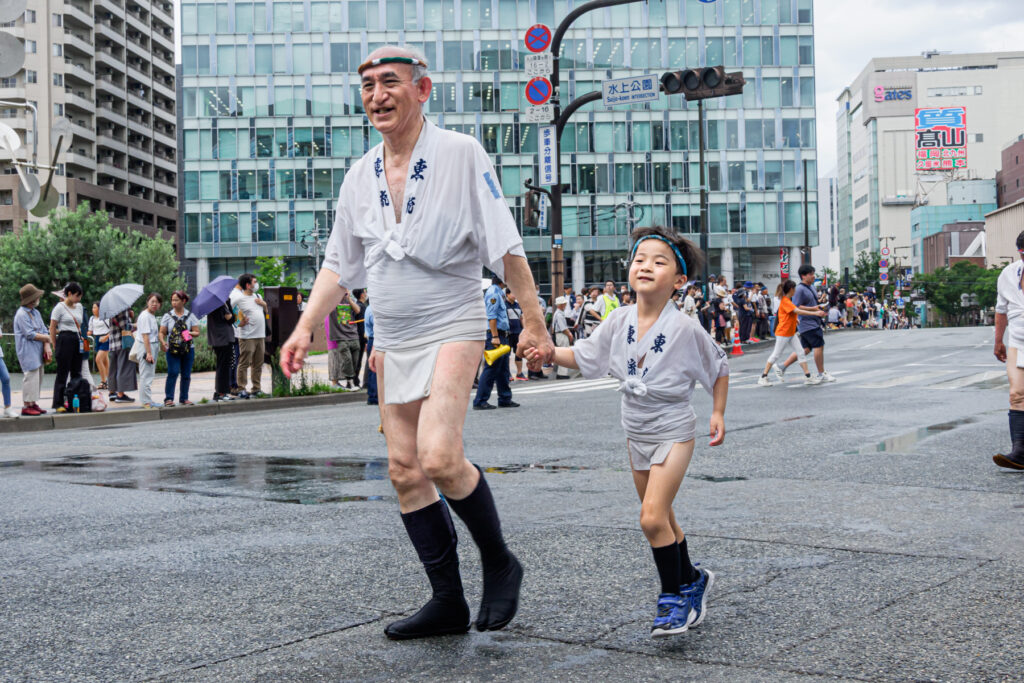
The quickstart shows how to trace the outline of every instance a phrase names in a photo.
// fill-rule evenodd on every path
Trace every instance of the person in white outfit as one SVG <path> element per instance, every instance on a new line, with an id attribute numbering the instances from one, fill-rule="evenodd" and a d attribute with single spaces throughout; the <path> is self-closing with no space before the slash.
<path id="1" fill-rule="evenodd" d="M 1010 387 L 1009 425 L 1012 444 L 1012 450 L 1006 455 L 998 454 L 993 457 L 997 465 L 1011 469 L 1024 470 L 1024 289 L 1024 231 L 1016 238 L 1016 246 L 1022 259 L 1005 266 L 997 281 L 997 300 L 995 322 L 995 343 L 994 354 L 999 361 L 1005 363 Z"/>

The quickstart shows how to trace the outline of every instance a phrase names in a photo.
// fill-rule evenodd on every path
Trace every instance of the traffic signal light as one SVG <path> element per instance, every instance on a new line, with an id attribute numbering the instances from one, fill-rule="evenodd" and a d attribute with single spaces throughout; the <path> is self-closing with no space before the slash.
<path id="1" fill-rule="evenodd" d="M 664 92 L 669 95 L 682 94 L 689 101 L 720 97 L 742 93 L 745 82 L 742 72 L 726 73 L 723 66 L 714 66 L 697 69 L 690 69 L 664 73 L 660 79 Z"/>
<path id="2" fill-rule="evenodd" d="M 529 189 L 524 196 L 523 223 L 524 227 L 529 227 L 533 228 L 538 227 L 538 221 L 540 213 L 538 205 L 538 192 Z"/>

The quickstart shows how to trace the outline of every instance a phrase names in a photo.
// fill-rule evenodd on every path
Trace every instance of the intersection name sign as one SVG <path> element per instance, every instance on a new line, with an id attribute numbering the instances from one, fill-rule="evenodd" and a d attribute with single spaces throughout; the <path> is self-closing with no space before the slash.
<path id="1" fill-rule="evenodd" d="M 556 126 L 552 125 L 539 126 L 539 157 L 540 185 L 555 185 L 558 181 L 558 163 L 554 156 L 555 144 Z"/>
<path id="2" fill-rule="evenodd" d="M 657 77 L 652 74 L 616 79 L 602 81 L 602 98 L 604 106 L 639 103 L 657 100 L 660 95 L 660 85 Z"/>

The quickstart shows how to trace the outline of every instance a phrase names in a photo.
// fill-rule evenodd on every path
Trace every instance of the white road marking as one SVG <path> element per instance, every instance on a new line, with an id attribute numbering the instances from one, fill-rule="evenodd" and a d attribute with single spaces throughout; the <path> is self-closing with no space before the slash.
<path id="1" fill-rule="evenodd" d="M 1005 371 L 988 371 L 969 375 L 934 384 L 932 388 L 947 390 L 952 390 L 962 388 L 977 383 L 986 381 L 1000 377 L 1005 377 Z"/>
<path id="2" fill-rule="evenodd" d="M 930 372 L 906 375 L 891 378 L 891 379 L 879 382 L 862 384 L 858 385 L 860 388 L 875 389 L 890 388 L 934 378 L 950 374 L 956 371 L 950 370 L 942 370 Z"/>

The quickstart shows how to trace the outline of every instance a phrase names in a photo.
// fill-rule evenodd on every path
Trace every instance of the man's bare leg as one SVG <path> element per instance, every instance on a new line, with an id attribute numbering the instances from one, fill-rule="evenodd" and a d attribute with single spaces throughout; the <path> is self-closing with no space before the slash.
<path id="1" fill-rule="evenodd" d="M 388 449 L 390 479 L 398 495 L 402 521 L 431 582 L 432 598 L 415 614 L 387 625 L 385 633 L 390 639 L 407 639 L 467 632 L 470 624 L 470 612 L 463 593 L 457 551 L 457 538 L 448 507 L 439 497 L 436 488 L 421 467 L 417 452 L 417 431 L 424 400 L 404 404 L 387 404 L 383 354 L 378 353 L 375 359 L 379 383 L 380 412 Z"/>
<path id="2" fill-rule="evenodd" d="M 442 346 L 437 359 L 430 395 L 421 405 L 417 435 L 418 459 L 425 475 L 440 488 L 451 508 L 465 523 L 480 551 L 484 574 L 484 590 L 476 622 L 479 631 L 503 628 L 515 615 L 523 572 L 521 566 L 505 545 L 495 504 L 487 482 L 480 471 L 465 458 L 462 439 L 464 422 L 468 408 L 474 367 L 483 350 L 481 342 L 452 342 Z"/>

